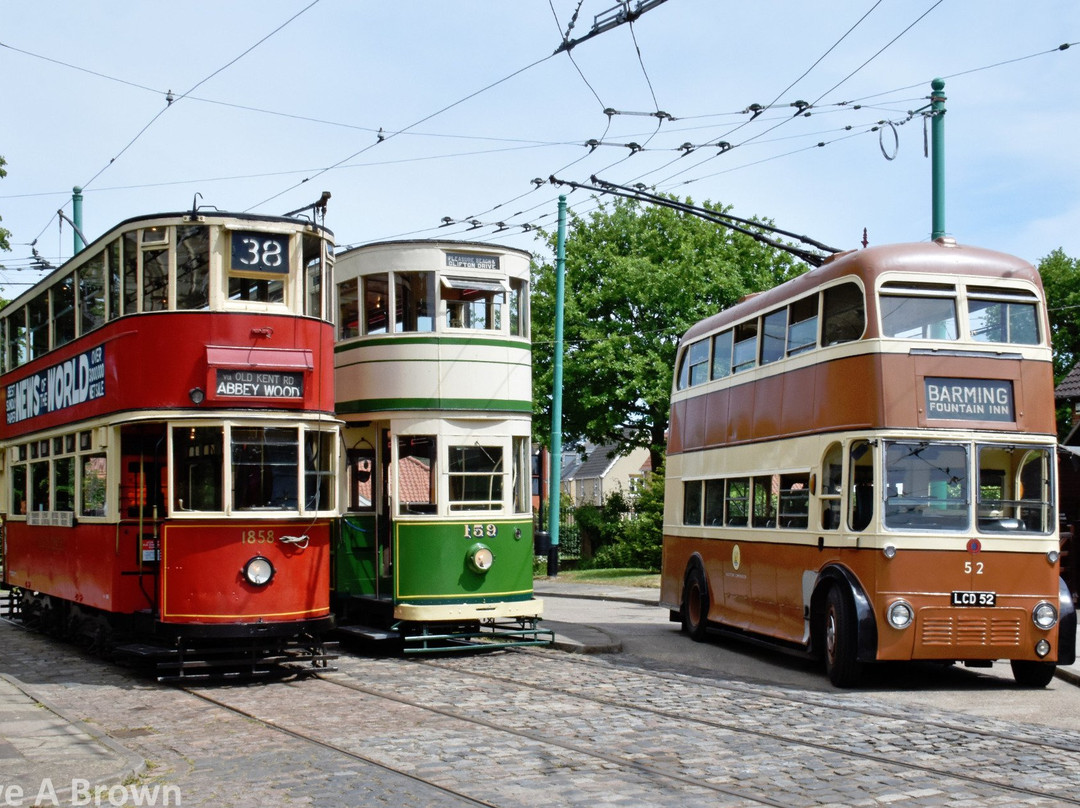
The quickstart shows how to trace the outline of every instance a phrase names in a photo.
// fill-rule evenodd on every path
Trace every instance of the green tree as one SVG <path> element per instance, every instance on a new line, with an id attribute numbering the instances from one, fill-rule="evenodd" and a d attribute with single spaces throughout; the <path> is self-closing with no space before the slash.
<path id="1" fill-rule="evenodd" d="M 1055 378 L 1059 381 L 1080 361 L 1080 260 L 1069 258 L 1062 249 L 1058 248 L 1042 259 L 1038 266 L 1046 295 L 1053 349 Z"/>
<path id="2" fill-rule="evenodd" d="M 588 440 L 598 444 L 617 444 L 623 454 L 638 446 L 649 448 L 654 469 L 662 463 L 675 356 L 680 337 L 690 325 L 737 302 L 748 293 L 767 289 L 804 271 L 806 267 L 786 253 L 699 218 L 666 208 L 622 199 L 603 204 L 585 218 L 571 214 L 567 229 L 564 325 L 563 443 Z M 549 445 L 553 357 L 555 273 L 551 263 L 534 268 L 532 307 L 535 433 L 540 441 Z M 725 213 L 728 208 L 705 203 L 712 210 Z M 554 251 L 556 235 L 546 234 Z"/>
<path id="3" fill-rule="evenodd" d="M 6 251 L 10 251 L 10 232 L 0 226 L 0 250 Z M 7 177 L 7 172 L 4 166 L 6 166 L 6 160 L 0 155 L 0 179 Z M 0 221 L 2 221 L 2 217 L 0 217 Z"/>

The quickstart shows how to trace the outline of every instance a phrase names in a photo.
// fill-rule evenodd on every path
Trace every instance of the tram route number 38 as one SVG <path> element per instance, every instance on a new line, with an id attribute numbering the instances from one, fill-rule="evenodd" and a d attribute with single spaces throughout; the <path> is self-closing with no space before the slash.
<path id="1" fill-rule="evenodd" d="M 464 538 L 495 538 L 498 534 L 498 525 L 491 523 L 486 524 L 468 524 L 464 525 Z"/>

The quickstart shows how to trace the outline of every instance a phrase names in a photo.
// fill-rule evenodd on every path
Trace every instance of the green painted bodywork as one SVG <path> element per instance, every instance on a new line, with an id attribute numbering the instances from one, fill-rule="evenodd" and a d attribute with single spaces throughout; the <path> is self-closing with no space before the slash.
<path id="1" fill-rule="evenodd" d="M 533 595 L 533 526 L 530 518 L 453 521 L 432 520 L 395 522 L 391 529 L 393 551 L 392 580 L 376 577 L 380 568 L 374 516 L 353 514 L 340 521 L 334 565 L 336 595 L 392 596 L 394 603 L 429 604 L 530 600 Z M 475 572 L 468 562 L 469 550 L 480 542 L 492 550 L 495 562 L 485 573 Z"/>

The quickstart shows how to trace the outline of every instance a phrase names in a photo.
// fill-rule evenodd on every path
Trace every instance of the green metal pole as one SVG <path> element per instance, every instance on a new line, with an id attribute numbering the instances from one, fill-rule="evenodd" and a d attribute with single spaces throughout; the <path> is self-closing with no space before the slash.
<path id="1" fill-rule="evenodd" d="M 558 571 L 559 551 L 561 480 L 561 455 L 563 360 L 563 334 L 565 279 L 566 195 L 560 195 L 558 203 L 558 220 L 556 262 L 556 300 L 554 346 L 551 438 L 551 471 L 549 489 L 550 504 L 549 519 L 551 542 L 548 558 L 548 576 L 555 577 Z"/>
<path id="2" fill-rule="evenodd" d="M 80 252 L 85 246 L 81 235 L 82 229 L 82 208 L 83 196 L 81 187 L 75 186 L 73 190 L 72 203 L 73 201 L 73 211 L 74 253 Z"/>
<path id="3" fill-rule="evenodd" d="M 944 166 L 944 122 L 946 97 L 943 92 L 945 83 L 943 79 L 937 78 L 932 81 L 931 109 L 932 147 L 932 241 L 945 236 L 945 189 Z"/>

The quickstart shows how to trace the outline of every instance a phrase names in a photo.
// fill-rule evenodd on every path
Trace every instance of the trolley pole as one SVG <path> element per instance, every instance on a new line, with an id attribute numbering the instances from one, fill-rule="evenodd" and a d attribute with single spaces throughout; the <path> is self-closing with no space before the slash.
<path id="1" fill-rule="evenodd" d="M 945 84 L 944 79 L 936 78 L 932 82 L 931 108 L 932 188 L 932 240 L 936 240 L 945 236 L 945 190 L 944 167 L 944 121 L 946 97 L 943 92 Z"/>
<path id="2" fill-rule="evenodd" d="M 548 557 L 548 577 L 557 576 L 559 559 L 560 508 L 561 490 L 561 453 L 563 362 L 563 339 L 566 218 L 566 195 L 560 195 L 558 203 L 558 220 L 556 262 L 556 296 L 553 377 L 551 442 L 551 471 L 549 489 L 550 504 L 549 509 L 549 526 L 551 541 Z"/>
<path id="3" fill-rule="evenodd" d="M 74 240 L 73 249 L 76 254 L 82 250 L 85 246 L 83 239 L 81 230 L 82 226 L 82 208 L 83 196 L 81 187 L 75 186 L 73 190 L 72 203 L 73 201 L 73 222 Z"/>

